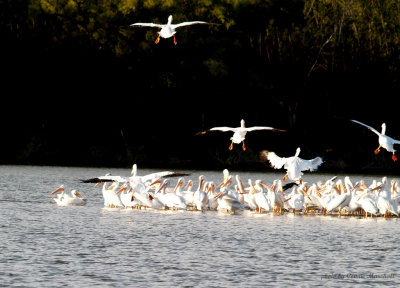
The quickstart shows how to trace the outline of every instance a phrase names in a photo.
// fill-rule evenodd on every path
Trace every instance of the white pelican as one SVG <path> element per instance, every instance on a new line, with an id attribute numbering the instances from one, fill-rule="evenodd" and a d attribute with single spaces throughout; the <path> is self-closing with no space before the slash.
<path id="1" fill-rule="evenodd" d="M 215 190 L 215 186 L 214 182 L 211 181 L 209 185 L 207 193 L 208 201 L 207 200 L 208 205 L 208 209 L 211 210 L 217 210 L 218 206 L 218 203 L 216 199 L 215 198 L 216 194 Z"/>
<path id="2" fill-rule="evenodd" d="M 297 148 L 294 156 L 286 158 L 277 156 L 274 152 L 269 152 L 271 151 L 264 150 L 260 152 L 260 159 L 264 162 L 270 161 L 269 162 L 273 168 L 278 169 L 284 168 L 287 172 L 283 179 L 284 182 L 288 178 L 295 181 L 299 180 L 301 185 L 301 176 L 303 175 L 302 171 L 306 171 L 307 170 L 312 171 L 316 171 L 319 166 L 323 163 L 322 157 L 317 157 L 313 159 L 309 160 L 305 160 L 299 157 L 300 152 L 300 148 Z"/>
<path id="3" fill-rule="evenodd" d="M 116 192 L 119 185 L 119 182 L 113 182 L 108 188 L 107 185 L 108 182 L 104 182 L 102 190 L 104 201 L 104 207 L 115 208 L 119 207 L 123 208 L 124 206 L 119 196 Z M 103 182 L 98 182 L 95 186 L 95 187 L 102 183 Z"/>
<path id="4" fill-rule="evenodd" d="M 248 182 L 250 186 L 250 188 L 253 192 L 254 202 L 256 203 L 258 210 L 258 212 L 263 213 L 261 212 L 266 211 L 268 212 L 272 210 L 272 204 L 267 196 L 264 191 L 263 188 L 260 183 L 262 181 L 258 179 L 258 180 L 254 181 L 256 186 L 254 186 L 251 179 L 249 179 Z"/>
<path id="5" fill-rule="evenodd" d="M 350 120 L 367 128 L 379 136 L 378 140 L 379 146 L 374 152 L 376 154 L 380 153 L 380 148 L 385 148 L 388 152 L 392 152 L 392 160 L 397 162 L 397 158 L 395 154 L 396 151 L 393 146 L 395 144 L 400 144 L 400 141 L 392 138 L 386 135 L 385 136 L 386 130 L 386 125 L 384 122 L 381 126 L 382 128 L 381 132 L 378 131 L 370 126 L 356 120 Z"/>
<path id="6" fill-rule="evenodd" d="M 133 189 L 131 186 L 129 190 L 128 188 L 128 183 L 124 183 L 126 184 L 123 184 L 118 192 L 115 192 L 120 195 L 120 197 L 121 201 L 125 207 L 129 208 L 133 208 L 138 206 L 139 204 L 135 199 L 134 192 L 133 194 Z"/>
<path id="7" fill-rule="evenodd" d="M 366 188 L 364 192 L 361 193 L 357 200 L 361 207 L 365 212 L 366 214 L 366 218 L 368 215 L 368 213 L 370 213 L 372 218 L 372 215 L 376 215 L 379 214 L 379 210 L 377 206 L 376 199 L 375 195 L 372 193 L 371 189 L 367 188 Z"/>
<path id="8" fill-rule="evenodd" d="M 339 214 L 340 217 L 341 214 L 341 210 L 346 207 L 348 207 L 352 199 L 353 194 L 352 191 L 358 188 L 359 184 L 357 182 L 356 187 L 349 189 L 345 189 L 341 180 L 338 180 L 337 187 L 338 187 L 336 191 L 337 193 L 329 202 L 326 209 L 327 212 L 331 212 L 337 210 L 338 210 Z"/>
<path id="9" fill-rule="evenodd" d="M 293 187 L 292 191 L 288 196 L 287 202 L 286 202 L 293 211 L 293 215 L 294 213 L 295 215 L 296 211 L 302 211 L 304 202 L 304 194 L 306 194 L 304 191 L 305 185 L 303 184 L 298 187 Z"/>
<path id="10" fill-rule="evenodd" d="M 230 177 L 224 182 L 223 183 L 220 189 L 220 191 L 215 197 L 216 200 L 217 198 L 218 206 L 217 210 L 221 211 L 225 211 L 230 214 L 233 214 L 238 211 L 243 211 L 244 209 L 243 205 L 241 203 L 231 192 L 229 188 L 229 187 L 232 182 L 232 176 L 228 176 Z"/>
<path id="11" fill-rule="evenodd" d="M 54 200 L 57 204 L 59 206 L 65 206 L 72 205 L 81 206 L 86 205 L 87 200 L 76 190 L 75 189 L 70 192 L 71 195 L 66 194 L 65 191 L 64 185 L 61 185 L 61 186 L 52 192 L 51 191 L 51 195 L 57 194 L 57 193 L 61 192 L 63 193 L 57 195 L 57 198 L 54 198 Z"/>
<path id="12" fill-rule="evenodd" d="M 203 174 L 202 176 L 201 174 L 199 177 L 199 182 L 197 190 L 194 192 L 193 199 L 194 206 L 196 209 L 197 210 L 202 211 L 208 207 L 208 199 L 207 195 L 202 188 L 203 188 L 204 178 Z"/>
<path id="13" fill-rule="evenodd" d="M 377 199 L 377 206 L 379 210 L 380 214 L 384 215 L 384 217 L 387 217 L 389 213 L 399 216 L 398 211 L 398 206 L 396 202 L 392 200 L 390 194 L 391 193 L 386 190 L 384 190 L 379 192 Z"/>
<path id="14" fill-rule="evenodd" d="M 168 20 L 167 24 L 144 23 L 137 23 L 131 24 L 128 26 L 133 27 L 153 27 L 160 28 L 161 30 L 157 32 L 158 36 L 154 43 L 158 44 L 159 42 L 161 37 L 166 39 L 172 37 L 174 38 L 174 42 L 175 46 L 177 43 L 176 36 L 175 38 L 176 29 L 185 26 L 200 24 L 205 25 L 213 25 L 213 23 L 210 23 L 202 21 L 196 21 L 184 22 L 176 24 L 172 24 L 172 22 L 173 18 L 171 14 L 168 18 Z"/>
<path id="15" fill-rule="evenodd" d="M 170 209 L 177 210 L 181 209 L 185 210 L 187 206 L 183 197 L 172 192 L 168 193 L 165 192 L 166 188 L 169 183 L 169 182 L 166 178 L 155 193 L 155 198 L 159 199 L 161 203 L 165 206 L 166 209 Z"/>
<path id="16" fill-rule="evenodd" d="M 247 127 L 245 126 L 245 122 L 242 118 L 240 127 L 233 128 L 229 127 L 215 127 L 208 130 L 197 133 L 196 135 L 202 135 L 208 132 L 213 131 L 219 131 L 226 132 L 230 131 L 235 133 L 233 135 L 230 139 L 231 143 L 229 147 L 229 151 L 233 149 L 233 143 L 238 144 L 242 143 L 242 148 L 244 152 L 246 149 L 246 147 L 244 142 L 247 132 L 249 132 L 257 130 L 270 130 L 276 132 L 283 132 L 286 130 L 283 130 L 271 127 L 261 126 Z"/>

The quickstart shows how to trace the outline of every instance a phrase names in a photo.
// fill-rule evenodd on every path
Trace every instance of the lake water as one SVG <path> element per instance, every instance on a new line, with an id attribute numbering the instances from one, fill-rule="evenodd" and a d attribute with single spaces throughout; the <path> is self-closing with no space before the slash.
<path id="1" fill-rule="evenodd" d="M 400 265 L 399 218 L 366 218 L 287 214 L 282 215 L 262 214 L 248 211 L 235 215 L 228 215 L 220 212 L 166 211 L 116 209 L 104 208 L 101 187 L 94 188 L 92 184 L 81 183 L 78 179 L 86 179 L 107 174 L 129 176 L 130 169 L 108 168 L 88 168 L 21 166 L 0 166 L 0 287 L 94 287 L 173 287 L 224 287 L 299 286 L 361 287 L 380 286 L 400 287 Z M 67 192 L 75 188 L 88 199 L 87 206 L 58 207 L 49 194 L 61 184 L 65 185 Z M 240 174 L 243 181 L 261 179 L 268 183 L 283 177 L 282 173 L 248 172 L 230 171 L 232 175 Z M 216 183 L 222 182 L 222 171 L 178 171 L 192 173 L 184 179 L 191 179 L 197 184 L 199 174 Z M 306 173 L 303 179 L 308 182 L 326 181 L 334 175 Z M 364 179 L 368 185 L 373 179 L 380 180 L 383 176 L 350 175 L 353 181 Z M 138 174 L 142 175 L 158 171 L 138 168 Z"/>

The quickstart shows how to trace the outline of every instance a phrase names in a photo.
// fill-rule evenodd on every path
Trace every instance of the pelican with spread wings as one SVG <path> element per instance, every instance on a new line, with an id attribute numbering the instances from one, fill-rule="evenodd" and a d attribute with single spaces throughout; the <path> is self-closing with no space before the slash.
<path id="1" fill-rule="evenodd" d="M 380 152 L 380 148 L 385 148 L 388 152 L 392 152 L 392 160 L 397 162 L 397 158 L 395 154 L 396 150 L 394 150 L 394 144 L 400 144 L 400 141 L 394 139 L 386 135 L 385 136 L 386 130 L 386 125 L 384 122 L 381 126 L 382 128 L 381 132 L 378 131 L 370 126 L 356 120 L 350 120 L 353 122 L 361 125 L 367 128 L 379 136 L 378 137 L 379 147 L 375 149 L 374 153 L 377 154 Z"/>
<path id="2" fill-rule="evenodd" d="M 244 142 L 247 132 L 249 132 L 257 130 L 268 130 L 276 132 L 285 132 L 285 130 L 283 130 L 271 127 L 261 126 L 247 127 L 245 126 L 245 122 L 242 118 L 241 122 L 241 126 L 239 127 L 234 128 L 230 127 L 215 127 L 208 130 L 197 133 L 196 135 L 202 135 L 208 132 L 215 131 L 229 132 L 234 132 L 233 136 L 229 139 L 231 139 L 231 143 L 229 147 L 229 151 L 233 149 L 233 143 L 238 144 L 242 143 L 242 148 L 244 152 L 246 149 L 246 147 Z"/>
<path id="3" fill-rule="evenodd" d="M 297 147 L 295 156 L 289 157 L 280 157 L 273 152 L 268 151 L 264 150 L 260 152 L 260 157 L 261 161 L 265 162 L 269 162 L 273 168 L 277 169 L 281 169 L 283 167 L 287 171 L 285 176 L 283 178 L 283 182 L 288 178 L 291 180 L 296 181 L 296 180 L 300 181 L 300 185 L 302 183 L 301 176 L 303 175 L 302 171 L 306 171 L 307 170 L 312 171 L 316 171 L 319 166 L 323 163 L 322 157 L 317 157 L 310 160 L 306 160 L 299 157 L 301 149 Z"/>
<path id="4" fill-rule="evenodd" d="M 177 41 L 175 35 L 177 27 L 178 28 L 185 26 L 202 24 L 203 25 L 212 25 L 215 23 L 210 23 L 202 21 L 196 21 L 184 22 L 176 24 L 172 24 L 172 20 L 173 18 L 171 14 L 168 18 L 168 20 L 167 24 L 145 23 L 137 23 L 131 24 L 128 26 L 133 27 L 153 27 L 160 28 L 161 30 L 157 32 L 158 36 L 155 42 L 157 45 L 159 42 L 161 37 L 166 39 L 172 37 L 174 38 L 174 44 L 177 45 Z"/>

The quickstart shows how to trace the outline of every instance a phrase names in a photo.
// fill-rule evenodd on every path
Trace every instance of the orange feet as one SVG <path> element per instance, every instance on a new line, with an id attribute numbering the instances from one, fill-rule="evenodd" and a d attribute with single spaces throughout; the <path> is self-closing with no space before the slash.
<path id="1" fill-rule="evenodd" d="M 379 146 L 375 151 L 374 149 L 374 153 L 377 154 L 380 152 L 380 147 L 382 146 Z"/>
<path id="2" fill-rule="evenodd" d="M 158 36 L 155 42 L 155 44 L 158 44 L 160 40 L 160 36 Z"/>
<path id="3" fill-rule="evenodd" d="M 229 147 L 229 150 L 232 150 L 233 148 L 233 142 L 232 142 Z"/>
<path id="4" fill-rule="evenodd" d="M 286 181 L 287 179 L 287 174 L 283 177 L 282 181 Z"/>
<path id="5" fill-rule="evenodd" d="M 175 35 L 173 36 L 174 40 L 174 44 L 177 45 L 177 41 L 175 37 Z"/>
<path id="6" fill-rule="evenodd" d="M 243 151 L 246 151 L 246 149 L 244 141 L 242 141 L 242 147 Z"/>
<path id="7" fill-rule="evenodd" d="M 397 158 L 394 152 L 392 155 L 392 159 L 395 163 L 397 160 Z"/>

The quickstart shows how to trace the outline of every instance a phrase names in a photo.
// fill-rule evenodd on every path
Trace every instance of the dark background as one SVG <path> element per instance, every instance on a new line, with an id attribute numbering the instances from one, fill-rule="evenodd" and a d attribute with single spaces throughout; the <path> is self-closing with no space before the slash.
<path id="1" fill-rule="evenodd" d="M 267 1 L 230 8 L 230 14 L 223 19 L 216 17 L 216 9 L 228 9 L 223 0 L 210 12 L 198 12 L 194 2 L 186 1 L 186 11 L 193 11 L 191 15 L 175 9 L 176 21 L 205 20 L 223 25 L 183 28 L 177 32 L 178 45 L 174 45 L 171 39 L 162 39 L 158 45 L 154 44 L 157 29 L 132 30 L 121 27 L 132 22 L 165 22 L 171 9 L 158 8 L 146 9 L 139 3 L 134 13 L 120 14 L 100 21 L 94 13 L 98 29 L 76 37 L 76 25 L 69 25 L 79 13 L 51 13 L 42 8 L 36 11 L 24 1 L 2 1 L 2 36 L 4 44 L 1 49 L 2 119 L 0 164 L 20 164 L 129 167 L 135 162 L 141 167 L 166 167 L 170 169 L 269 169 L 258 158 L 259 151 L 266 149 L 285 157 L 293 156 L 297 147 L 302 149 L 300 157 L 308 159 L 320 156 L 325 160 L 319 171 L 370 173 L 400 173 L 400 163 L 391 161 L 391 154 L 384 149 L 377 156 L 373 152 L 378 146 L 378 136 L 349 120 L 356 119 L 380 130 L 383 122 L 387 123 L 387 134 L 400 140 L 398 63 L 398 48 L 394 44 L 399 38 L 399 22 L 393 24 L 385 46 L 377 40 L 371 49 L 366 48 L 372 36 L 359 40 L 342 25 L 342 34 L 338 35 L 336 17 L 345 10 L 322 14 L 336 24 L 323 33 L 304 13 L 308 1 Z M 232 133 L 215 132 L 195 137 L 197 132 L 217 126 L 238 127 L 242 118 L 248 126 L 270 126 L 287 130 L 284 134 L 261 130 L 246 135 L 246 151 L 241 151 L 241 145 L 235 145 L 232 151 L 228 150 Z M 400 12 L 386 7 L 393 15 L 382 14 L 389 21 Z M 104 31 L 103 40 L 93 39 L 96 31 Z M 332 34 L 336 40 L 322 45 Z M 116 47 L 122 47 L 118 54 Z"/>

